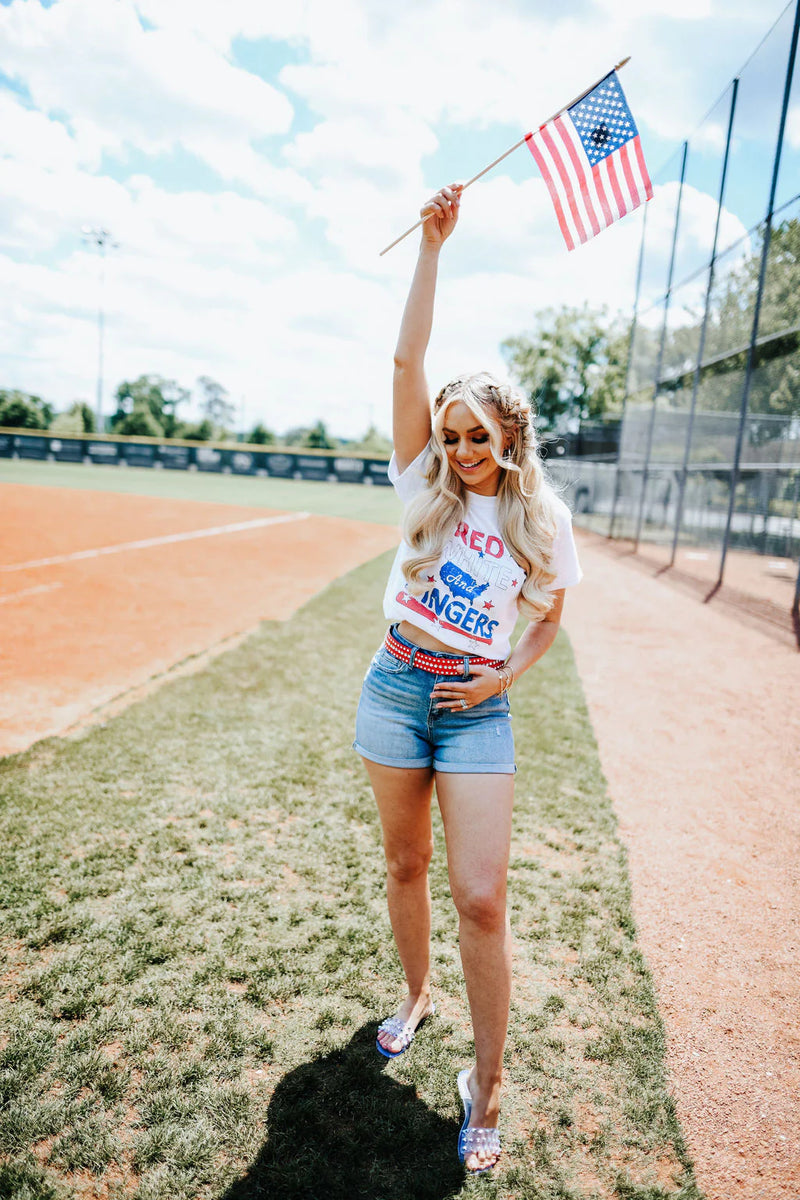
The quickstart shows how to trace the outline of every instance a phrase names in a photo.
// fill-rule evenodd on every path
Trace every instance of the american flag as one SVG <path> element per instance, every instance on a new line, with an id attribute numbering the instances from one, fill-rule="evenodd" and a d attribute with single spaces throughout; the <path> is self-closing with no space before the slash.
<path id="1" fill-rule="evenodd" d="M 652 190 L 636 126 L 616 74 L 613 70 L 587 95 L 525 139 L 548 187 L 561 230 L 570 251 L 652 197 Z"/>

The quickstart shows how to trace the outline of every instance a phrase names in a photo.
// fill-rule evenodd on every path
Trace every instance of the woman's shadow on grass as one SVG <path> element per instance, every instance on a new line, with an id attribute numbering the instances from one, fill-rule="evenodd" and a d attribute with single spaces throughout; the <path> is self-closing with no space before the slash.
<path id="1" fill-rule="evenodd" d="M 379 1055 L 375 1047 L 375 1026 L 363 1025 L 346 1046 L 294 1069 L 277 1085 L 267 1111 L 267 1139 L 244 1176 L 227 1189 L 222 1200 L 412 1200 L 446 1200 L 462 1190 L 465 1175 L 455 1155 L 459 1124 L 432 1111 L 417 1095 L 414 1088 L 383 1073 L 388 1060 Z"/>

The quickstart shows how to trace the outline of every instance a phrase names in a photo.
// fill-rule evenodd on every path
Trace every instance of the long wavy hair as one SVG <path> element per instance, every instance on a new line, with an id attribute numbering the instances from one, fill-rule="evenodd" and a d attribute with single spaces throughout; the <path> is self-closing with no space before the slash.
<path id="1" fill-rule="evenodd" d="M 449 406 L 458 400 L 465 404 L 488 434 L 491 455 L 502 470 L 498 491 L 498 526 L 509 551 L 526 576 L 517 602 L 520 612 L 532 621 L 542 620 L 554 603 L 553 594 L 545 589 L 556 577 L 551 567 L 552 549 L 556 531 L 555 494 L 540 459 L 530 404 L 519 390 L 495 380 L 488 372 L 455 379 L 441 390 L 434 401 L 431 445 L 426 472 L 427 488 L 412 501 L 405 514 L 403 535 L 413 553 L 402 566 L 410 591 L 419 594 L 425 590 L 425 577 L 437 563 L 446 542 L 465 515 L 468 495 L 467 487 L 451 468 L 442 434 Z"/>

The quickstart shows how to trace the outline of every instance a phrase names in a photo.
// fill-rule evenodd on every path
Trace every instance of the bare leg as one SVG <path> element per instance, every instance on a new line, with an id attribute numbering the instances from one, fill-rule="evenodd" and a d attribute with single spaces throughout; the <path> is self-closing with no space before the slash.
<path id="1" fill-rule="evenodd" d="M 506 909 L 506 893 L 513 799 L 513 775 L 439 773 L 436 777 L 437 792 L 445 829 L 451 890 L 459 915 L 460 949 L 473 1026 L 476 1060 L 470 1079 L 473 1104 L 470 1125 L 492 1128 L 498 1124 L 503 1052 L 507 1030 L 511 982 L 511 934 Z M 468 1155 L 466 1165 L 471 1171 L 494 1163 L 494 1156 Z"/>
<path id="2" fill-rule="evenodd" d="M 416 1024 L 432 1011 L 430 992 L 430 947 L 431 905 L 428 878 L 428 868 L 432 852 L 431 802 L 433 786 L 433 772 L 430 768 L 406 769 L 388 767 L 363 759 L 375 794 L 383 829 L 384 847 L 387 864 L 387 897 L 391 924 L 409 991 L 396 1013 L 402 1021 Z M 384 1032 L 379 1035 L 381 1043 L 390 1053 L 399 1050 L 402 1044 Z"/>

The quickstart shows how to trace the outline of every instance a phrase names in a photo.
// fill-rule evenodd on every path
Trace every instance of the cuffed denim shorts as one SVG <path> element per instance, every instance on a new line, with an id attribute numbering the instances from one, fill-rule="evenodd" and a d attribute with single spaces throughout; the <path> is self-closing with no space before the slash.
<path id="1" fill-rule="evenodd" d="M 513 735 L 507 695 L 493 696 L 465 710 L 436 709 L 432 693 L 435 683 L 442 681 L 458 682 L 459 676 L 436 675 L 405 663 L 382 646 L 375 655 L 365 677 L 357 713 L 354 749 L 366 759 L 387 766 L 403 768 L 433 767 L 438 772 L 515 774 Z M 393 626 L 393 636 L 413 650 L 415 646 L 402 637 Z M 440 658 L 462 657 L 454 653 L 426 652 Z"/>

